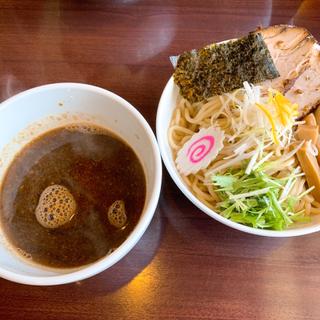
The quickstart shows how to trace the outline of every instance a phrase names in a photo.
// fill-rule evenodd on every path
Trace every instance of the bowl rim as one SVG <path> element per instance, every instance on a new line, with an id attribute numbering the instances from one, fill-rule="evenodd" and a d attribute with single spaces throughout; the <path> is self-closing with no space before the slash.
<path id="1" fill-rule="evenodd" d="M 172 154 L 168 154 L 166 145 L 168 144 L 167 127 L 168 124 L 163 122 L 163 115 L 168 112 L 171 114 L 174 109 L 174 106 L 170 107 L 172 109 L 168 110 L 167 101 L 178 97 L 173 94 L 173 89 L 176 88 L 176 92 L 179 92 L 174 82 L 172 75 L 166 84 L 159 101 L 156 119 L 156 133 L 162 159 L 168 172 L 176 185 L 185 196 L 199 209 L 214 219 L 229 227 L 243 232 L 260 236 L 277 238 L 282 237 L 292 237 L 305 235 L 320 231 L 320 224 L 313 226 L 303 227 L 296 229 L 291 229 L 280 231 L 272 230 L 258 229 L 240 224 L 232 221 L 222 216 L 218 213 L 208 207 L 204 204 L 190 191 L 181 178 L 175 166 L 171 166 Z"/>
<path id="2" fill-rule="evenodd" d="M 22 275 L 4 268 L 0 265 L 0 277 L 17 283 L 42 286 L 65 284 L 82 280 L 93 276 L 109 268 L 120 260 L 133 248 L 143 235 L 150 223 L 154 215 L 159 199 L 162 181 L 162 165 L 160 153 L 155 136 L 149 124 L 139 111 L 131 104 L 126 100 L 118 95 L 108 90 L 92 85 L 82 83 L 68 82 L 61 82 L 38 86 L 21 92 L 7 99 L 0 103 L 0 113 L 4 108 L 9 108 L 11 104 L 30 95 L 45 91 L 49 91 L 57 89 L 79 89 L 84 91 L 88 91 L 105 96 L 114 100 L 120 104 L 130 112 L 138 120 L 139 124 L 143 127 L 151 145 L 151 151 L 153 155 L 155 168 L 154 171 L 154 183 L 149 187 L 151 191 L 150 200 L 145 205 L 143 215 L 134 229 L 127 238 L 114 252 L 87 266 L 82 267 L 78 270 L 69 273 L 50 276 L 38 276 Z"/>

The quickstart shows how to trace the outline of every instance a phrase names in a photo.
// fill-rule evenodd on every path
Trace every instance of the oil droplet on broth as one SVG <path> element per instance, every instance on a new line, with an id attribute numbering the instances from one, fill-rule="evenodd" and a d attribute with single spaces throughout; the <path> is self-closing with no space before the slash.
<path id="1" fill-rule="evenodd" d="M 110 224 L 119 229 L 124 227 L 127 221 L 127 217 L 126 213 L 125 204 L 123 200 L 115 200 L 111 205 L 108 210 L 108 219 L 110 223 Z"/>
<path id="2" fill-rule="evenodd" d="M 28 253 L 22 249 L 20 248 L 16 248 L 17 252 L 23 257 L 26 259 L 31 260 L 32 260 L 32 255 L 29 253 Z"/>
<path id="3" fill-rule="evenodd" d="M 36 209 L 35 213 L 37 220 L 43 227 L 52 229 L 57 228 L 67 223 L 72 219 L 76 212 L 76 202 L 74 198 L 67 188 L 61 185 L 56 184 L 48 187 L 43 191 L 40 197 L 38 205 Z"/>

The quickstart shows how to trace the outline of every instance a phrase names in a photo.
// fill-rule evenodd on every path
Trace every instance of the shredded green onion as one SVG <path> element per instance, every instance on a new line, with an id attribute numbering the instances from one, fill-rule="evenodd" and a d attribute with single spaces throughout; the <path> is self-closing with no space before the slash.
<path id="1" fill-rule="evenodd" d="M 295 213 L 294 206 L 300 198 L 290 196 L 280 197 L 289 179 L 291 187 L 295 183 L 299 175 L 295 172 L 287 177 L 279 179 L 272 177 L 264 172 L 261 167 L 251 171 L 250 174 L 246 174 L 246 164 L 240 168 L 227 170 L 223 175 L 215 174 L 211 176 L 211 180 L 216 189 L 217 194 L 221 200 L 217 204 L 217 208 L 221 215 L 235 222 L 256 228 L 276 230 L 283 230 L 287 228 L 296 221 L 306 222 L 310 219 L 304 215 L 304 210 Z M 312 189 L 308 189 L 303 195 L 307 194 Z M 268 164 L 265 162 L 262 167 Z"/>

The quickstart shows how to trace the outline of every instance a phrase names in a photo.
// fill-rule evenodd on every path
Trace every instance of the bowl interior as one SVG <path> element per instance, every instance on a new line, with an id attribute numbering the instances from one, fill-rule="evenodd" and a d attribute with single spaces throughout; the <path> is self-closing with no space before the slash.
<path id="1" fill-rule="evenodd" d="M 262 236 L 277 237 L 284 237 L 297 236 L 312 233 L 320 230 L 320 216 L 313 216 L 311 222 L 307 223 L 296 223 L 294 226 L 287 230 L 281 231 L 265 230 L 257 229 L 242 225 L 227 219 L 209 208 L 200 201 L 197 198 L 188 188 L 181 178 L 179 173 L 176 168 L 168 140 L 168 130 L 179 93 L 179 89 L 174 83 L 172 76 L 166 86 L 162 94 L 159 104 L 157 114 L 157 137 L 163 161 L 170 175 L 176 184 L 188 199 L 192 202 L 201 210 L 216 220 L 235 229 L 245 232 Z"/>
<path id="2" fill-rule="evenodd" d="M 25 279 L 12 279 L 17 276 L 27 276 L 39 278 L 60 276 L 73 273 L 74 277 L 60 282 L 69 282 L 92 275 L 110 266 L 116 262 L 131 249 L 141 236 L 152 218 L 159 195 L 161 180 L 161 162 L 155 139 L 151 130 L 144 118 L 127 102 L 118 96 L 106 90 L 88 85 L 76 84 L 53 84 L 32 89 L 12 97 L 0 105 L 0 126 L 1 130 L 0 141 L 0 181 L 16 152 L 38 135 L 50 129 L 72 123 L 87 122 L 102 126 L 112 131 L 125 140 L 135 151 L 143 166 L 146 177 L 147 191 L 144 210 L 137 226 L 124 243 L 110 255 L 90 265 L 75 269 L 65 269 L 61 270 L 47 269 L 38 265 L 27 264 L 13 253 L 0 228 L 0 276 L 26 283 Z M 33 284 L 46 284 L 38 282 Z M 81 272 L 85 269 L 86 273 Z"/>

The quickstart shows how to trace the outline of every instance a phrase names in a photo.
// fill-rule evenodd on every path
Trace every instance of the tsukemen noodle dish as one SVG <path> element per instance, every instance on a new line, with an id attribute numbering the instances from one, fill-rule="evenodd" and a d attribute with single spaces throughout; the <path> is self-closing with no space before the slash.
<path id="1" fill-rule="evenodd" d="M 54 129 L 39 136 L 24 147 L 16 156 L 6 171 L 1 185 L 0 200 L 0 209 L 1 227 L 11 247 L 15 249 L 18 255 L 40 265 L 57 268 L 67 268 L 83 266 L 96 261 L 110 253 L 122 244 L 138 223 L 144 207 L 146 192 L 146 182 L 143 167 L 133 149 L 117 135 L 103 128 L 89 124 L 71 124 L 67 126 Z"/>
<path id="2" fill-rule="evenodd" d="M 315 38 L 304 28 L 285 25 L 278 25 L 256 30 L 241 38 L 208 45 L 203 48 L 186 52 L 171 58 L 175 68 L 173 79 L 180 91 L 174 110 L 168 132 L 168 138 L 177 169 L 185 183 L 195 196 L 208 207 L 226 218 L 238 223 L 255 228 L 274 230 L 285 230 L 297 224 L 311 221 L 313 215 L 320 214 L 320 141 L 319 137 L 320 115 L 320 47 Z"/>

